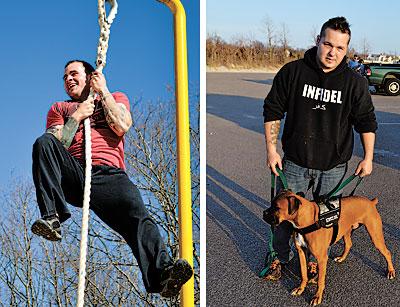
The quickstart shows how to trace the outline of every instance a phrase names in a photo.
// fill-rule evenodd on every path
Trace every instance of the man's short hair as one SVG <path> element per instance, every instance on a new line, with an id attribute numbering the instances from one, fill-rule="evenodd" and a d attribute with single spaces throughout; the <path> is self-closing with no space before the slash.
<path id="1" fill-rule="evenodd" d="M 320 33 L 320 37 L 324 37 L 325 33 L 325 30 L 328 28 L 335 30 L 342 31 L 340 32 L 349 34 L 349 43 L 350 41 L 351 33 L 350 26 L 348 22 L 345 17 L 335 17 L 333 18 L 332 18 L 327 21 L 322 25 Z"/>
<path id="2" fill-rule="evenodd" d="M 71 60 L 66 63 L 64 68 L 65 68 L 70 64 L 76 62 L 82 63 L 83 67 L 84 65 L 86 75 L 90 75 L 93 71 L 95 71 L 94 67 L 89 63 L 83 60 Z"/>

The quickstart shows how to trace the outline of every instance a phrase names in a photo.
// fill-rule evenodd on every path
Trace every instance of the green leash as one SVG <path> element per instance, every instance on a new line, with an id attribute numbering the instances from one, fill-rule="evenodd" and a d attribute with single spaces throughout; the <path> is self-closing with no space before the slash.
<path id="1" fill-rule="evenodd" d="M 331 198 L 333 196 L 342 189 L 354 179 L 357 177 L 359 177 L 356 185 L 352 191 L 349 195 L 352 196 L 354 195 L 356 189 L 359 185 L 361 182 L 363 178 L 353 174 L 343 182 L 337 188 L 333 190 L 329 193 L 326 196 L 327 199 Z"/>
<path id="2" fill-rule="evenodd" d="M 273 248 L 273 232 L 271 231 L 271 227 L 269 227 L 268 230 L 270 239 L 269 242 L 267 256 L 265 262 L 265 268 L 259 273 L 259 277 L 264 277 L 267 273 L 272 263 L 277 257 L 277 253 Z M 271 170 L 271 202 L 275 195 L 275 188 L 276 176 Z M 283 185 L 284 189 L 288 189 L 287 181 L 285 176 L 282 171 L 278 168 L 276 168 L 277 171 L 279 175 L 279 177 Z"/>

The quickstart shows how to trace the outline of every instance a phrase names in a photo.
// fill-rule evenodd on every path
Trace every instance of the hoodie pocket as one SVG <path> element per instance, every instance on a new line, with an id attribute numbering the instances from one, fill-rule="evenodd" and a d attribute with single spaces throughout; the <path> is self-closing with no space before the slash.
<path id="1" fill-rule="evenodd" d="M 341 162 L 341 156 L 338 150 L 337 144 L 329 140 L 323 139 L 316 137 L 308 137 L 295 133 L 285 142 L 284 148 L 284 152 L 287 157 L 294 162 L 304 167 L 321 170 L 326 170 L 330 169 Z"/>

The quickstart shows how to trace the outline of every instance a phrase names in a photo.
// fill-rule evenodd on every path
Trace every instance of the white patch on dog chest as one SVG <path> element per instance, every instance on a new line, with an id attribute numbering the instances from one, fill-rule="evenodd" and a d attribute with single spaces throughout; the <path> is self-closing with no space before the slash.
<path id="1" fill-rule="evenodd" d="M 295 238 L 296 244 L 302 247 L 306 248 L 308 247 L 306 242 L 305 241 L 304 236 L 299 233 L 296 233 Z"/>

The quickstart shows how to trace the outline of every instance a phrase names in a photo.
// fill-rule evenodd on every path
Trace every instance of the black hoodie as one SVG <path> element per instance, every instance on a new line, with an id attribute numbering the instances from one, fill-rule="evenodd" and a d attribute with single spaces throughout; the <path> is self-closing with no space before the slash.
<path id="1" fill-rule="evenodd" d="M 306 51 L 304 58 L 284 65 L 275 77 L 270 91 L 264 102 L 264 122 L 279 120 L 286 116 L 282 139 L 283 150 L 286 158 L 303 167 L 322 170 L 327 170 L 331 169 L 339 164 L 347 162 L 351 157 L 353 149 L 353 126 L 358 133 L 375 132 L 377 128 L 377 124 L 371 97 L 368 90 L 368 83 L 365 78 L 348 68 L 345 57 L 338 67 L 331 72 L 325 73 L 318 65 L 316 61 L 317 46 Z"/>

